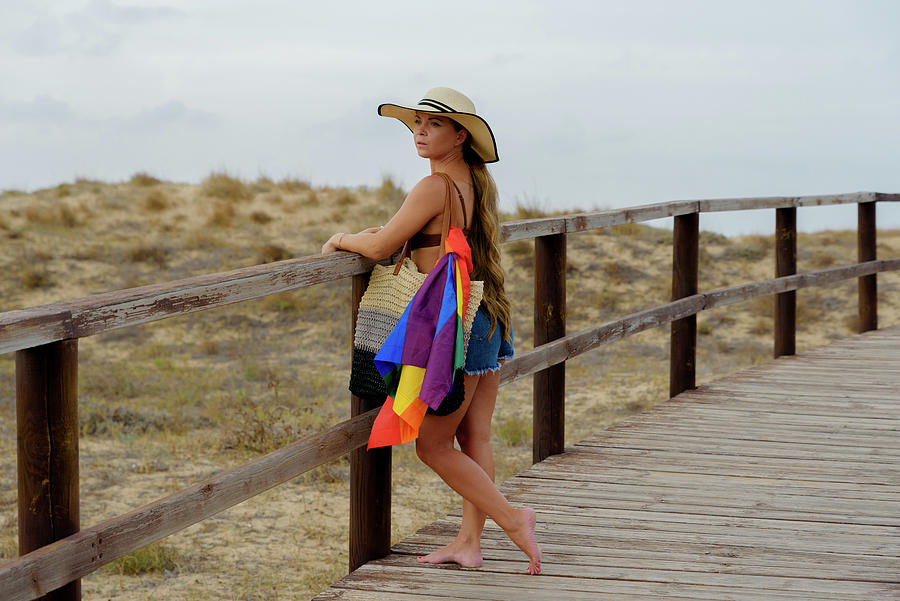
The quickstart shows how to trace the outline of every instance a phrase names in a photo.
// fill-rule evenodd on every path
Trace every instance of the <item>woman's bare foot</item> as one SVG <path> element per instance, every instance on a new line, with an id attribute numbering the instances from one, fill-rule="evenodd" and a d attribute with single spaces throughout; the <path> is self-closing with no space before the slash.
<path id="1" fill-rule="evenodd" d="M 528 572 L 533 575 L 541 573 L 541 550 L 535 539 L 534 533 L 536 522 L 536 515 L 533 509 L 529 508 L 516 509 L 519 525 L 513 529 L 507 530 L 506 533 L 510 538 L 529 558 Z"/>
<path id="2" fill-rule="evenodd" d="M 433 564 L 444 563 L 456 563 L 463 567 L 471 568 L 480 567 L 483 562 L 483 558 L 479 542 L 469 543 L 457 539 L 439 550 L 425 556 L 418 556 L 417 561 L 421 563 L 429 563 Z"/>

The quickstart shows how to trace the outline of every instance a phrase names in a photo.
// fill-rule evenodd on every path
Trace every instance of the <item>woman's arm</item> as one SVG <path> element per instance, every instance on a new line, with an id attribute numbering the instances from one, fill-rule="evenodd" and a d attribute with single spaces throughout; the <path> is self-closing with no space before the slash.
<path id="1" fill-rule="evenodd" d="M 419 231 L 432 219 L 443 212 L 446 184 L 440 175 L 431 175 L 421 180 L 411 191 L 396 214 L 381 229 L 369 228 L 356 234 L 340 233 L 334 234 L 322 247 L 323 253 L 341 250 L 355 252 L 372 259 L 379 260 L 388 257 L 397 250 L 410 238 Z"/>

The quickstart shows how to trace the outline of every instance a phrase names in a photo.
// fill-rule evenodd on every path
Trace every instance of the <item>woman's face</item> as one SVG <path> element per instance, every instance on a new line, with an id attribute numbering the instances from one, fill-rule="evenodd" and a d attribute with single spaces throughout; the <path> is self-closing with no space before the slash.
<path id="1" fill-rule="evenodd" d="M 420 157 L 427 158 L 439 158 L 461 148 L 467 134 L 465 129 L 457 129 L 454 122 L 449 118 L 416 111 L 413 131 L 415 146 Z"/>

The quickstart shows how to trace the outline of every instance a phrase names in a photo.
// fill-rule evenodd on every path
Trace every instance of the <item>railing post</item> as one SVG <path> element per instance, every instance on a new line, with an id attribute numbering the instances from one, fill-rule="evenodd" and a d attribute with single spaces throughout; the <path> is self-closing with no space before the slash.
<path id="1" fill-rule="evenodd" d="M 858 262 L 864 262 L 876 260 L 876 201 L 858 203 Z M 859 333 L 877 329 L 877 273 L 858 278 L 859 302 Z"/>
<path id="2" fill-rule="evenodd" d="M 673 301 L 696 294 L 698 290 L 699 224 L 699 213 L 682 214 L 674 217 L 672 297 Z M 670 398 L 686 390 L 695 388 L 696 326 L 696 314 L 672 322 L 671 327 L 670 358 Z"/>
<path id="3" fill-rule="evenodd" d="M 797 225 L 796 221 L 797 211 L 796 207 L 776 208 L 776 233 L 775 237 L 776 265 L 775 276 L 779 277 L 797 274 Z M 774 357 L 796 354 L 796 291 L 789 291 L 777 294 L 775 300 L 774 329 Z"/>
<path id="4" fill-rule="evenodd" d="M 390 550 L 391 484 L 391 447 L 383 447 L 368 451 L 364 448 L 353 450 L 350 455 L 350 513 L 349 568 L 351 572 L 371 560 L 386 556 Z M 368 284 L 369 274 L 360 274 L 352 277 L 351 318 L 351 353 L 360 300 Z M 351 394 L 351 418 L 378 406 Z"/>
<path id="5" fill-rule="evenodd" d="M 77 393 L 78 339 L 68 339 L 16 352 L 16 382 L 19 552 L 23 555 L 78 532 L 80 527 Z M 75 580 L 41 597 L 45 600 L 62 601 L 80 600 L 81 596 L 80 580 Z"/>
<path id="6" fill-rule="evenodd" d="M 566 233 L 535 237 L 534 347 L 565 336 L 566 331 Z M 533 377 L 533 462 L 537 463 L 551 455 L 564 452 L 565 442 L 565 362 L 535 373 Z"/>

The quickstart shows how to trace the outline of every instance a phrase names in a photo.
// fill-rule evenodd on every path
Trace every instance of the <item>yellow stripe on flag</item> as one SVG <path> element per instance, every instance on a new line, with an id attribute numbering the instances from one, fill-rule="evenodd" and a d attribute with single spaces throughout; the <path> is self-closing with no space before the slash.
<path id="1" fill-rule="evenodd" d="M 398 415 L 402 415 L 411 404 L 417 399 L 423 383 L 425 372 L 425 368 L 407 365 L 403 365 L 394 401 L 393 409 Z"/>

